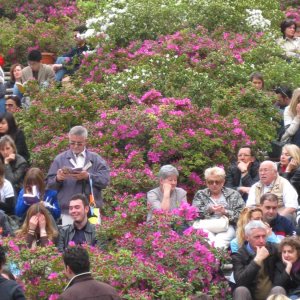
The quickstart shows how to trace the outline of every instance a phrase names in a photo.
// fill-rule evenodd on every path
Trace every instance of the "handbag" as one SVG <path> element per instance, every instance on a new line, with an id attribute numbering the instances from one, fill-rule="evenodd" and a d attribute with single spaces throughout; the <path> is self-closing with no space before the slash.
<path id="1" fill-rule="evenodd" d="M 216 233 L 225 232 L 228 230 L 229 226 L 229 220 L 226 216 L 222 216 L 219 218 L 207 219 L 203 219 L 195 221 L 193 224 L 193 228 L 198 229 L 205 229 L 213 233 Z"/>
<path id="2" fill-rule="evenodd" d="M 92 178 L 89 175 L 89 181 L 91 192 L 89 196 L 89 200 L 90 214 L 89 212 L 90 217 L 88 219 L 91 224 L 98 225 L 96 224 L 100 225 L 101 223 L 101 219 L 100 208 L 97 208 L 96 205 L 94 197 L 93 188 Z"/>

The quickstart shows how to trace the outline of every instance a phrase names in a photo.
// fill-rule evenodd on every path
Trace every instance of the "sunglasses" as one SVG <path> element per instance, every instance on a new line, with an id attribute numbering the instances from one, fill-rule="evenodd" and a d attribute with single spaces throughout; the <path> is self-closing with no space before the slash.
<path id="1" fill-rule="evenodd" d="M 218 185 L 224 182 L 221 180 L 207 180 L 207 184 L 210 185 L 215 185 L 213 184 Z"/>

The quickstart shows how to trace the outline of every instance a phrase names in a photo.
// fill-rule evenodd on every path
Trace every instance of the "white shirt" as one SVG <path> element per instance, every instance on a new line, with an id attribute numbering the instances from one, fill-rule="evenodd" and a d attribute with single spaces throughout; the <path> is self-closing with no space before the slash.
<path id="1" fill-rule="evenodd" d="M 0 191 L 0 200 L 1 202 L 5 202 L 6 197 L 7 198 L 14 197 L 14 192 L 11 182 L 6 179 L 4 179 L 4 183 L 3 186 Z"/>
<path id="2" fill-rule="evenodd" d="M 293 208 L 297 209 L 298 207 L 298 194 L 297 192 L 288 180 L 284 178 L 280 179 L 284 182 L 283 187 L 283 203 L 285 208 Z M 261 182 L 258 182 L 251 186 L 246 204 L 247 207 L 252 206 L 256 206 L 255 192 L 256 186 Z M 270 187 L 266 186 L 264 186 L 264 193 L 270 192 Z"/>

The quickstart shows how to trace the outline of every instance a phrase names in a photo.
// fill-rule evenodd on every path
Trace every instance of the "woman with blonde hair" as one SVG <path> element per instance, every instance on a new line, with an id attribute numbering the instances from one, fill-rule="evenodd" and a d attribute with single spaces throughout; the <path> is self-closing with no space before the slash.
<path id="1" fill-rule="evenodd" d="M 291 143 L 295 144 L 299 146 L 300 146 L 300 132 L 299 128 L 300 124 L 300 88 L 298 88 L 294 90 L 290 104 L 285 108 L 284 113 L 284 125 L 286 129 L 281 139 L 281 141 L 285 142 L 291 139 Z"/>
<path id="2" fill-rule="evenodd" d="M 51 242 L 55 243 L 58 233 L 54 225 L 54 223 L 50 214 L 42 202 L 40 202 L 35 204 L 31 205 L 27 212 L 26 217 L 20 229 L 16 232 L 16 236 L 20 238 L 25 238 L 27 243 L 28 248 L 34 249 L 38 246 L 45 247 Z"/>
<path id="3" fill-rule="evenodd" d="M 257 207 L 245 207 L 241 213 L 237 223 L 236 234 L 236 238 L 233 239 L 230 243 L 230 248 L 232 253 L 236 253 L 240 247 L 244 246 L 243 245 L 246 240 L 245 232 L 244 228 L 250 221 L 255 220 L 260 220 L 260 222 L 263 218 L 263 212 L 261 208 Z M 274 232 L 273 232 L 268 224 L 266 224 L 269 228 L 269 234 L 267 238 L 267 242 L 275 243 L 279 243 L 280 241 L 276 236 Z"/>
<path id="4" fill-rule="evenodd" d="M 300 149 L 297 145 L 291 144 L 286 144 L 282 149 L 282 153 L 280 157 L 280 161 L 278 165 L 278 169 L 279 175 L 289 180 L 296 190 L 298 194 L 298 198 L 299 200 L 300 190 Z"/>
<path id="5" fill-rule="evenodd" d="M 207 187 L 208 188 L 200 190 L 195 194 L 192 205 L 198 209 L 199 213 L 199 219 L 193 224 L 194 228 L 207 230 L 210 242 L 214 243 L 215 247 L 226 248 L 229 246 L 230 242 L 235 236 L 235 226 L 241 212 L 245 205 L 244 201 L 238 191 L 225 187 L 225 170 L 216 166 L 211 168 L 206 169 L 204 173 Z M 213 225 L 224 223 L 224 219 L 228 221 L 227 226 L 220 230 Z M 214 226 L 209 229 L 204 227 L 209 224 Z M 200 222 L 203 220 L 210 220 L 207 222 Z"/>

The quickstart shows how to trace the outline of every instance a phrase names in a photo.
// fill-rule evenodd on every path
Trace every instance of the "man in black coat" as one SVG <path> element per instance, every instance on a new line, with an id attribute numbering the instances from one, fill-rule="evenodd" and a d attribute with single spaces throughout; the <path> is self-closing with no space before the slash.
<path id="1" fill-rule="evenodd" d="M 239 149 L 236 162 L 232 163 L 226 173 L 226 181 L 225 186 L 239 191 L 246 202 L 248 195 L 251 186 L 259 180 L 259 173 L 258 175 L 259 165 L 260 165 L 253 152 L 250 146 L 244 146 Z"/>
<path id="2" fill-rule="evenodd" d="M 247 242 L 237 252 L 232 255 L 233 271 L 236 284 L 236 288 L 233 294 L 233 300 L 265 300 L 270 294 L 285 294 L 285 290 L 281 287 L 275 285 L 272 289 L 275 271 L 275 265 L 279 258 L 277 249 L 275 244 L 266 243 L 267 231 L 266 225 L 261 221 L 250 221 L 245 227 L 245 233 Z"/>
<path id="3" fill-rule="evenodd" d="M 59 300 L 80 300 L 87 299 L 116 300 L 121 300 L 117 293 L 115 289 L 109 285 L 95 280 L 92 276 L 90 270 L 90 265 L 89 256 L 87 250 L 79 246 L 74 247 L 70 247 L 65 251 L 63 255 L 63 259 L 65 267 L 65 274 L 70 280 L 63 293 L 60 295 Z"/>

